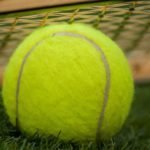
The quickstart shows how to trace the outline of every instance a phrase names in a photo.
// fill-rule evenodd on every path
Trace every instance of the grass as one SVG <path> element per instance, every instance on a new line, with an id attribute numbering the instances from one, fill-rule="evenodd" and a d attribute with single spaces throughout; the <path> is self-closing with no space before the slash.
<path id="1" fill-rule="evenodd" d="M 150 86 L 143 86 L 141 87 L 136 87 L 135 94 L 135 96 L 133 106 L 127 121 L 120 133 L 108 141 L 102 142 L 100 143 L 99 148 L 99 149 L 104 150 L 150 150 Z M 93 142 L 75 143 L 71 141 L 70 141 L 66 143 L 62 141 L 61 141 L 56 137 L 51 137 L 47 138 L 39 137 L 38 135 L 34 135 L 33 137 L 28 138 L 24 135 L 20 134 L 17 134 L 14 127 L 12 127 L 8 120 L 7 116 L 5 115 L 3 106 L 2 105 L 2 98 L 0 98 L 0 150 L 43 150 L 41 149 L 48 150 L 95 150 L 97 149 L 97 145 Z"/>

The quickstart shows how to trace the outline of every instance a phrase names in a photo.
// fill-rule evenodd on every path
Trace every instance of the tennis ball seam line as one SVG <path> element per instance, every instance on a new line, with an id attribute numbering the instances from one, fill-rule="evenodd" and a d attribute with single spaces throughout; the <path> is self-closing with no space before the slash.
<path id="1" fill-rule="evenodd" d="M 25 64 L 27 59 L 30 55 L 35 49 L 38 45 L 42 43 L 46 38 L 49 38 L 47 37 L 38 42 L 28 51 L 24 57 L 22 62 L 21 65 L 18 78 L 17 82 L 16 97 L 16 129 L 19 130 L 19 99 L 20 87 L 21 79 L 24 67 Z"/>
<path id="2" fill-rule="evenodd" d="M 96 134 L 96 138 L 99 142 L 100 136 L 99 138 L 100 134 L 100 129 L 101 129 L 104 117 L 104 112 L 105 114 L 106 107 L 108 100 L 110 85 L 110 69 L 109 64 L 105 55 L 101 48 L 94 42 L 90 39 L 80 34 L 68 32 L 56 32 L 58 33 L 54 33 L 53 36 L 69 36 L 83 39 L 89 43 L 94 47 L 95 47 L 96 50 L 100 52 L 101 56 L 101 59 L 104 65 L 105 70 L 106 74 L 106 84 L 104 92 L 104 98 L 101 112 L 99 117 L 97 130 Z"/>
<path id="3" fill-rule="evenodd" d="M 96 140 L 98 140 L 99 142 L 100 136 L 100 130 L 102 126 L 103 121 L 106 108 L 107 103 L 108 101 L 110 85 L 110 67 L 104 52 L 102 50 L 96 43 L 87 37 L 78 33 L 68 32 L 56 32 L 51 35 L 53 37 L 54 36 L 69 36 L 83 39 L 84 40 L 91 44 L 101 55 L 101 59 L 104 65 L 105 70 L 106 74 L 106 84 L 104 90 L 104 97 L 102 107 L 102 109 L 100 113 L 98 121 L 98 125 L 96 133 Z M 18 131 L 19 129 L 19 97 L 20 89 L 21 79 L 23 72 L 25 64 L 27 60 L 30 55 L 35 49 L 35 48 L 47 39 L 50 35 L 49 36 L 47 36 L 43 39 L 42 40 L 37 42 L 26 54 L 23 59 L 19 72 L 17 83 L 16 96 L 16 127 Z"/>
<path id="4" fill-rule="evenodd" d="M 54 33 L 53 36 L 69 36 L 83 39 L 89 43 L 99 52 L 100 52 L 101 56 L 101 59 L 104 65 L 105 70 L 106 74 L 106 84 L 104 92 L 104 98 L 102 106 L 102 109 L 99 117 L 97 130 L 96 133 L 96 140 L 99 141 L 100 139 L 100 129 L 101 129 L 104 117 L 104 112 L 105 114 L 106 107 L 108 100 L 110 85 L 110 69 L 109 64 L 105 55 L 101 48 L 94 42 L 90 39 L 87 37 L 80 34 L 75 33 L 71 32 L 56 32 L 58 33 Z"/>

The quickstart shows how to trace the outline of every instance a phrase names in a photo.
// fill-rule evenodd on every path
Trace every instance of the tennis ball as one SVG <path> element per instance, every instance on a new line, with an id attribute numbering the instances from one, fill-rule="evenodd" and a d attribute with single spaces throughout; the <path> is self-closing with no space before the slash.
<path id="1" fill-rule="evenodd" d="M 28 135 L 32 135 L 36 132 L 42 135 L 52 135 L 56 136 L 60 133 L 59 137 L 64 140 L 81 140 L 108 139 L 117 133 L 124 123 L 129 111 L 131 104 L 134 90 L 132 76 L 126 59 L 120 48 L 110 39 L 101 32 L 86 25 L 78 24 L 73 24 L 71 25 L 65 24 L 53 25 L 41 28 L 34 32 L 23 41 L 14 53 L 7 67 L 5 74 L 3 88 L 3 94 L 4 104 L 12 124 Z"/>

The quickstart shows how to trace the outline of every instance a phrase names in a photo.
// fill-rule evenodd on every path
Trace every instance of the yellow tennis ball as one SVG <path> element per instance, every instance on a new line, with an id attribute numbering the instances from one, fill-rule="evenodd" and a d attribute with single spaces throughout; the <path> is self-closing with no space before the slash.
<path id="1" fill-rule="evenodd" d="M 130 70 L 126 59 L 120 48 L 110 39 L 101 32 L 86 25 L 78 24 L 73 24 L 71 25 L 65 24 L 44 27 L 35 31 L 22 42 L 13 55 L 7 67 L 4 80 L 3 93 L 4 104 L 12 124 L 27 134 L 32 135 L 36 132 L 40 134 L 57 136 L 60 131 L 60 138 L 66 140 L 83 140 L 106 139 L 111 137 L 119 131 L 125 121 L 131 105 L 133 94 L 133 82 Z"/>

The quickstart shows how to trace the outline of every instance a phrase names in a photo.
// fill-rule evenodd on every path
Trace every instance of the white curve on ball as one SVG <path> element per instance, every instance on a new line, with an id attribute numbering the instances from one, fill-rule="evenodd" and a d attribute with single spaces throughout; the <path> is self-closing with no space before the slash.
<path id="1" fill-rule="evenodd" d="M 99 116 L 98 125 L 96 133 L 96 140 L 99 141 L 100 137 L 100 132 L 104 118 L 104 116 L 108 100 L 110 87 L 110 67 L 104 52 L 103 51 L 96 43 L 89 38 L 83 35 L 77 33 L 69 32 L 57 32 L 50 35 L 48 36 L 43 39 L 35 44 L 27 53 L 24 57 L 20 68 L 17 84 L 16 95 L 16 127 L 19 131 L 19 97 L 20 89 L 21 79 L 23 72 L 25 64 L 27 60 L 30 55 L 35 49 L 35 48 L 43 42 L 48 38 L 51 36 L 68 36 L 78 38 L 80 38 L 86 41 L 92 45 L 96 50 L 100 52 L 101 56 L 101 59 L 104 65 L 105 70 L 106 74 L 106 83 L 104 91 L 104 97 L 102 107 L 102 109 Z"/>

